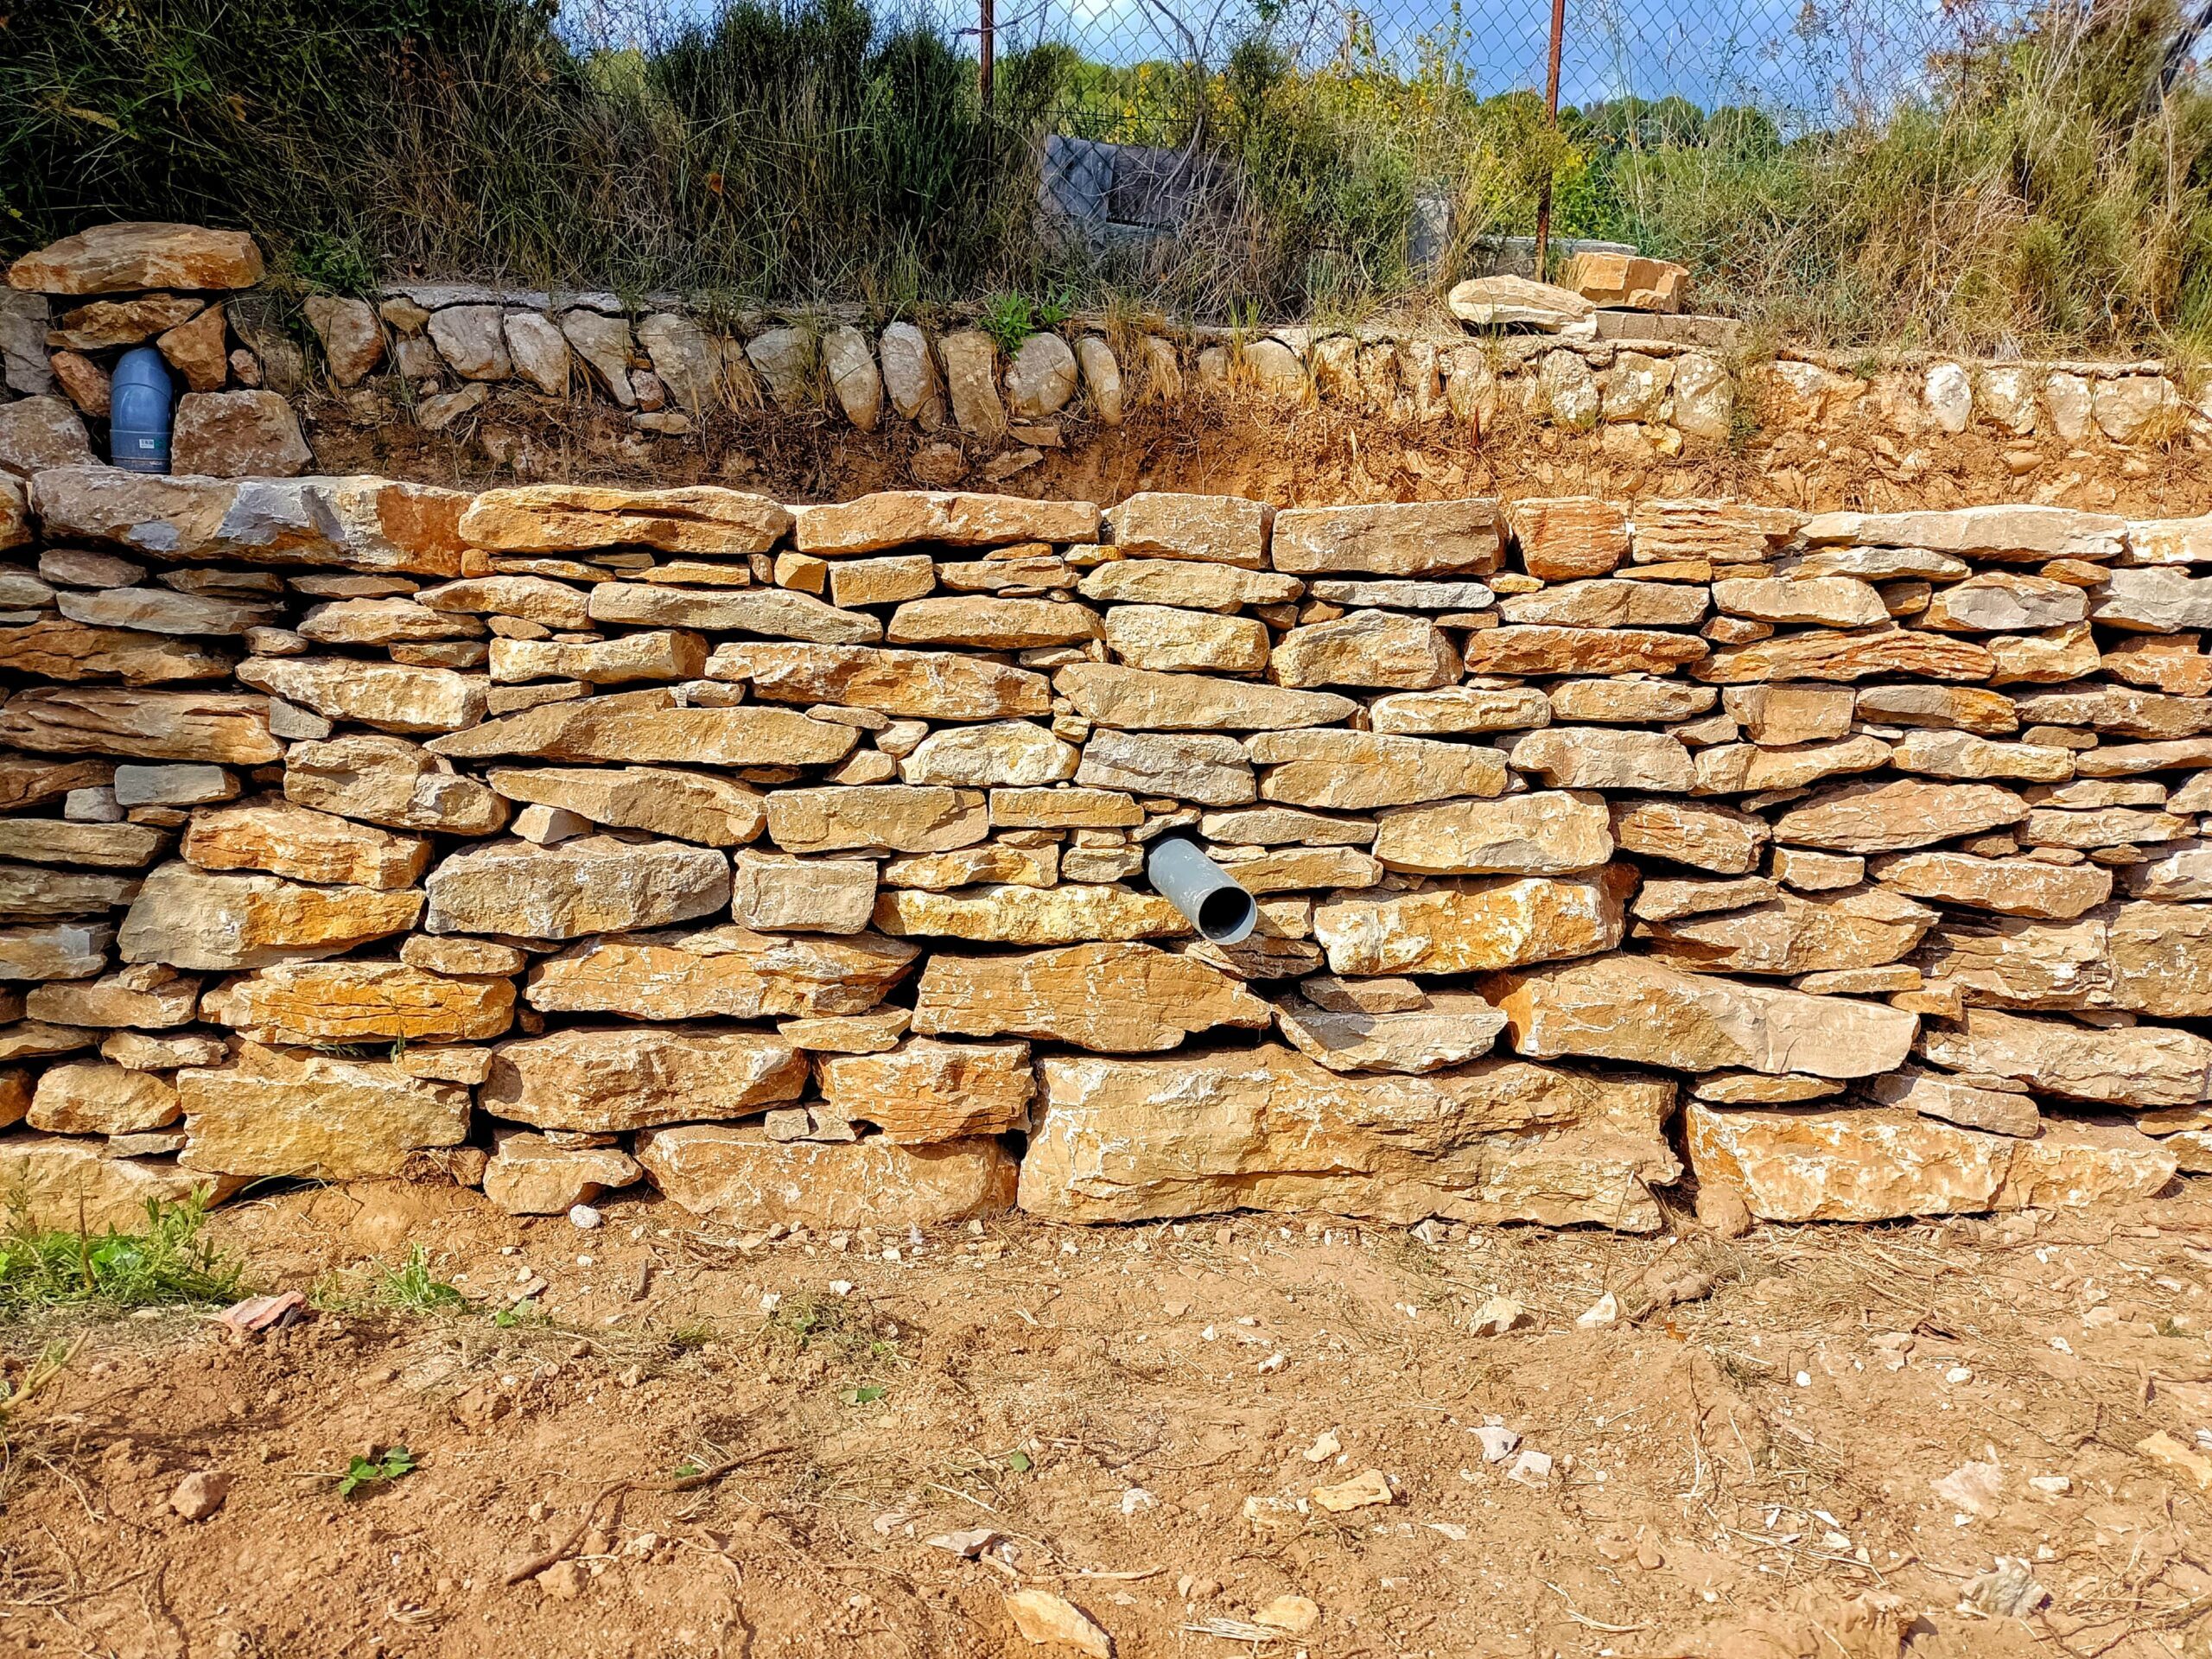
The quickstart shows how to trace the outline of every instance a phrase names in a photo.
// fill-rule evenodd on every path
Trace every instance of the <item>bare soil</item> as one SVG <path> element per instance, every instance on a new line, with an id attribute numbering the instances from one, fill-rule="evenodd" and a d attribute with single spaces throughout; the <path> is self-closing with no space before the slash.
<path id="1" fill-rule="evenodd" d="M 1000 470 L 1007 454 L 901 426 L 867 435 L 832 415 L 794 416 L 763 410 L 717 414 L 690 436 L 640 439 L 617 410 L 595 404 L 567 405 L 512 386 L 447 434 L 426 435 L 374 393 L 312 403 L 308 427 L 321 472 L 365 471 L 474 489 L 534 479 L 656 486 L 716 481 L 794 501 L 840 500 L 875 489 L 921 487 L 997 489 L 1029 497 L 1115 502 L 1140 489 L 1239 493 L 1286 505 L 1497 495 L 1508 499 L 1590 493 L 1618 499 L 1712 498 L 1821 510 L 1891 511 L 2031 500 L 2142 517 L 2190 517 L 2212 509 L 2212 442 L 2184 437 L 2162 446 L 2120 448 L 2097 436 L 2075 446 L 2051 436 L 2006 438 L 1988 429 L 1903 439 L 1883 426 L 1867 398 L 1816 429 L 1751 425 L 1734 447 L 1693 441 L 1677 458 L 1660 459 L 1620 428 L 1573 433 L 1506 410 L 1480 434 L 1449 420 L 1400 423 L 1333 406 L 1281 407 L 1236 395 L 1189 394 L 1175 406 L 1141 401 L 1117 429 L 1074 419 L 1058 424 L 1062 443 L 1018 472 Z"/>
<path id="2" fill-rule="evenodd" d="M 2126 1210 L 1870 1228 L 1762 1229 L 1730 1242 L 1682 1224 L 1656 1239 L 1522 1229 L 1433 1234 L 1257 1217 L 1090 1230 L 1008 1220 L 923 1236 L 734 1240 L 650 1196 L 610 1202 L 600 1230 L 501 1216 L 469 1192 L 399 1185 L 277 1192 L 219 1211 L 211 1229 L 260 1288 L 312 1288 L 321 1310 L 291 1329 L 243 1338 L 185 1313 L 0 1330 L 10 1370 L 81 1337 L 64 1376 L 17 1413 L 0 1491 L 0 1654 L 140 1656 L 1046 1656 L 1014 1631 L 1004 1593 L 1046 1588 L 1088 1612 L 1122 1656 L 1815 1656 L 2203 1655 L 2212 1633 L 2212 1515 L 2192 1479 L 2136 1449 L 2158 1430 L 2189 1447 L 2212 1421 L 2212 1185 Z M 465 1310 L 416 1314 L 378 1306 L 378 1279 L 416 1246 L 472 1300 Z M 2024 1619 L 1961 1605 L 2000 1556 L 2020 1558 L 2050 1602 Z M 397 1444 L 417 1470 L 344 1498 L 333 1478 L 351 1455 Z M 1283 1594 L 1318 1605 L 1311 1630 L 1259 1643 L 1235 1632 Z M 1553 1461 L 1534 1484 L 1486 1458 L 1478 1428 L 1497 1425 Z M 195 1523 L 168 1507 L 182 1475 L 228 1473 L 228 1502 Z M 1376 1470 L 1392 1501 L 1330 1513 L 1311 1494 Z M 1532 1323 L 1507 1335 L 1478 1333 L 1477 1312 L 1501 1292 L 1526 1304 Z M 998 1540 L 973 1560 L 927 1541 L 978 1528 Z M 1575 1318 L 1611 1291 L 1621 1321 L 1580 1329 Z"/>

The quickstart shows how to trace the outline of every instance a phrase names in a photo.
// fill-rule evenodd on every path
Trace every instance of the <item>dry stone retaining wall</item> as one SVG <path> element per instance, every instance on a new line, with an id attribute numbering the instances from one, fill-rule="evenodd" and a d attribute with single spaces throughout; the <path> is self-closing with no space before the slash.
<path id="1" fill-rule="evenodd" d="M 1033 334 L 1006 352 L 973 324 L 931 329 L 834 308 L 800 316 L 709 317 L 676 296 L 623 296 L 415 282 L 389 287 L 377 301 L 315 295 L 289 325 L 262 283 L 263 258 L 248 237 L 188 226 L 101 226 L 16 262 L 0 294 L 0 379 L 16 398 L 0 402 L 0 466 L 46 467 L 102 453 L 112 363 L 132 346 L 157 345 L 179 380 L 175 469 L 220 476 L 304 474 L 315 462 L 298 416 L 312 389 L 328 389 L 364 423 L 459 432 L 495 397 L 556 407 L 582 399 L 620 409 L 635 461 L 728 410 L 831 416 L 864 432 L 903 425 L 925 436 L 911 463 L 919 482 L 1006 481 L 1091 427 L 1116 428 L 1141 398 L 1174 403 L 1195 389 L 1347 410 L 1479 435 L 1505 411 L 1590 438 L 1608 456 L 1652 462 L 1732 443 L 1754 427 L 1821 430 L 1870 423 L 1900 480 L 1925 474 L 1948 440 L 1974 429 L 2005 442 L 2147 449 L 2183 438 L 2212 447 L 2212 408 L 2158 362 L 1897 360 L 1880 365 L 1785 347 L 1773 361 L 1746 363 L 1732 322 L 1604 308 L 1563 289 L 1520 283 L 1530 304 L 1452 300 L 1484 333 L 1372 327 L 1351 331 L 1185 329 L 1109 340 L 1100 319 Z"/>
<path id="2" fill-rule="evenodd" d="M 0 485 L 0 1181 L 60 1224 L 129 1218 L 143 1198 L 271 1177 L 452 1179 L 531 1212 L 648 1180 L 684 1208 L 734 1225 L 935 1223 L 1008 1207 L 1084 1223 L 1256 1209 L 1652 1229 L 1685 1153 L 1700 1185 L 1789 1221 L 2094 1204 L 2212 1164 L 2212 849 L 2197 835 L 2212 803 L 2212 519 L 2137 523 L 2048 506 L 1817 516 L 1708 501 L 1473 500 L 1279 511 L 1255 499 L 1141 493 L 1116 505 L 906 492 L 798 509 L 733 490 L 530 486 L 474 495 L 381 478 L 155 478 L 76 464 Z M 1258 932 L 1231 948 L 1205 944 L 1141 877 L 1148 843 L 1189 834 L 1260 899 Z"/>

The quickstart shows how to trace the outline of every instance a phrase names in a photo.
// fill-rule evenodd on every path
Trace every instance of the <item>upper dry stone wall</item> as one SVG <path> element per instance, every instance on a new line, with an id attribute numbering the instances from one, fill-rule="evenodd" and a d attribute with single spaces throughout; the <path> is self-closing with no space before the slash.
<path id="1" fill-rule="evenodd" d="M 1250 1209 L 1654 1228 L 1686 1154 L 1705 1198 L 1789 1221 L 2094 1204 L 2212 1164 L 2212 854 L 2197 833 L 2212 804 L 2212 519 L 2142 523 L 2038 505 L 1885 516 L 1590 498 L 1285 510 L 1237 498 L 1138 493 L 1116 505 L 899 492 L 802 508 L 715 486 L 651 493 L 543 485 L 471 494 L 374 478 L 163 479 L 76 464 L 0 485 L 0 1181 L 63 1224 L 127 1218 L 139 1198 L 270 1176 L 450 1178 L 535 1212 L 645 1179 L 683 1208 L 734 1225 L 931 1224 L 1007 1207 L 1084 1223 Z M 1255 934 L 1209 944 L 1143 879 L 1148 845 L 1190 836 L 1260 899 Z"/>
<path id="2" fill-rule="evenodd" d="M 1723 453 L 1758 429 L 1783 433 L 1866 426 L 1879 476 L 1909 488 L 1967 432 L 2012 446 L 2004 465 L 2063 495 L 2098 461 L 2154 467 L 2156 448 L 2183 437 L 2212 447 L 2212 416 L 2158 363 L 1911 360 L 1876 367 L 1784 346 L 1772 361 L 1746 362 L 1734 323 L 1608 306 L 1566 289 L 1502 276 L 1461 284 L 1451 309 L 1479 334 L 1427 328 L 1121 333 L 1083 323 L 1032 334 L 1007 353 L 975 326 L 926 329 L 910 320 L 866 328 L 857 309 L 792 318 L 710 318 L 680 300 L 410 282 L 369 300 L 313 296 L 290 333 L 260 283 L 262 257 L 248 238 L 188 226 L 101 226 L 16 262 L 0 296 L 0 371 L 22 402 L 0 405 L 0 464 L 47 465 L 105 454 L 110 368 L 124 349 L 155 343 L 183 385 L 175 431 L 175 470 L 219 476 L 298 475 L 317 464 L 300 412 L 321 398 L 334 424 L 450 435 L 499 416 L 582 402 L 619 410 L 626 432 L 604 459 L 650 467 L 661 440 L 684 439 L 729 412 L 830 418 L 861 433 L 906 428 L 918 439 L 907 471 L 921 484 L 1005 483 L 1085 431 L 1116 429 L 1135 407 L 1238 389 L 1262 404 L 1308 404 L 1479 437 L 1503 418 L 1575 436 L 1619 463 L 1662 466 L 1685 455 Z M 484 458 L 523 471 L 529 457 L 518 438 L 485 432 Z"/>

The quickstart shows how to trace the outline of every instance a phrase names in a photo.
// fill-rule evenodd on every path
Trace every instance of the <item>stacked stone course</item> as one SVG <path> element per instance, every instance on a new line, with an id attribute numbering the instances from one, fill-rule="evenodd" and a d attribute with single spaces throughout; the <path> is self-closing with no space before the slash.
<path id="1" fill-rule="evenodd" d="M 524 476 L 543 463 L 497 421 L 596 403 L 629 429 L 608 451 L 648 464 L 663 440 L 691 438 L 720 419 L 741 427 L 764 413 L 917 437 L 907 467 L 916 481 L 1005 483 L 1088 433 L 1119 427 L 1135 405 L 1231 393 L 1276 410 L 1310 404 L 1480 444 L 1513 417 L 1576 436 L 1607 459 L 1637 465 L 1719 454 L 1757 429 L 1802 436 L 1852 429 L 1866 439 L 1889 481 L 1908 486 L 1938 468 L 1949 442 L 1972 431 L 2007 444 L 2004 464 L 2017 476 L 2109 454 L 2129 476 L 2152 476 L 2160 449 L 2212 448 L 2212 399 L 2162 362 L 1965 361 L 1913 355 L 1872 365 L 1784 345 L 1772 361 L 1747 361 L 1733 322 L 1610 308 L 1562 289 L 1497 276 L 1460 285 L 1451 308 L 1478 330 L 1374 326 L 1340 331 L 1289 325 L 1259 333 L 1197 326 L 1111 344 L 1098 317 L 1002 343 L 958 321 L 933 330 L 842 307 L 796 315 L 710 316 L 680 296 L 512 289 L 447 283 L 399 283 L 373 299 L 320 294 L 283 306 L 262 285 L 263 256 L 245 235 L 184 225 L 100 225 L 14 263 L 0 297 L 0 467 L 49 467 L 92 459 L 117 358 L 131 346 L 156 346 L 178 381 L 175 470 L 231 477 L 304 474 L 317 465 L 300 413 L 321 442 L 334 425 L 469 436 L 485 458 Z M 2082 484 L 2072 470 L 2036 486 L 2056 497 Z"/>
<path id="2" fill-rule="evenodd" d="M 275 1177 L 449 1179 L 539 1213 L 645 1179 L 683 1208 L 733 1225 L 938 1223 L 1007 1208 L 1087 1223 L 1251 1209 L 1654 1229 L 1683 1165 L 1771 1219 L 1845 1219 L 2101 1203 L 2212 1163 L 2212 850 L 2197 835 L 2212 805 L 2212 519 L 2140 523 L 2041 505 L 1819 517 L 1711 501 L 1481 500 L 1292 509 L 1224 497 L 1136 494 L 1116 505 L 910 492 L 796 509 L 733 490 L 530 486 L 472 495 L 387 479 L 148 477 L 77 464 L 0 486 L 0 1185 L 60 1224 L 130 1220 L 142 1199 Z M 1207 944 L 1141 875 L 1147 844 L 1190 835 L 1259 899 L 1259 930 L 1236 946 Z"/>

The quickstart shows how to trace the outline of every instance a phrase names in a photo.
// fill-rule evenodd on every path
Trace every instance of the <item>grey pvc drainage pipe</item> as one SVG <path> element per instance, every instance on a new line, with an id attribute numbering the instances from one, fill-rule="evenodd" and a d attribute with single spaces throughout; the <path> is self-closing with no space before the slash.
<path id="1" fill-rule="evenodd" d="M 1217 944 L 1234 944 L 1248 938 L 1256 924 L 1257 910 L 1254 897 L 1187 837 L 1166 835 L 1153 844 L 1147 855 L 1146 872 L 1152 886 L 1189 918 L 1205 939 Z"/>

